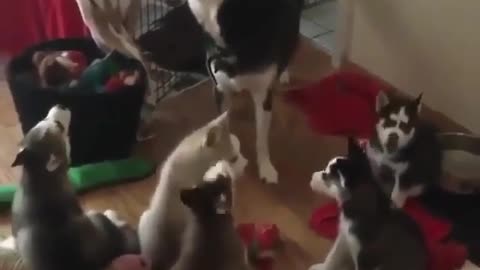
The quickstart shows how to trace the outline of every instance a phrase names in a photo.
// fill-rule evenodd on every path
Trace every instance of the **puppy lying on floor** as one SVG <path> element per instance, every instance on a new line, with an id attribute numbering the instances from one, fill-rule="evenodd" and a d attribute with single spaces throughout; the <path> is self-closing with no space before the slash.
<path id="1" fill-rule="evenodd" d="M 348 157 L 339 157 L 331 160 L 325 170 L 315 173 L 312 178 L 311 185 L 313 190 L 329 195 L 337 200 L 341 213 L 338 236 L 324 263 L 312 266 L 309 270 L 332 270 L 341 269 L 372 270 L 376 269 L 381 270 L 427 270 L 427 252 L 420 229 L 415 222 L 400 209 L 396 208 L 393 203 L 374 179 L 368 157 L 354 140 L 349 139 L 349 150 Z"/>
<path id="2" fill-rule="evenodd" d="M 12 231 L 15 242 L 15 247 L 28 269 L 37 270 L 83 270 L 87 269 L 94 270 L 103 269 L 111 263 L 113 259 L 123 254 L 138 252 L 138 243 L 135 232 L 126 230 L 126 223 L 119 220 L 113 211 L 106 211 L 105 214 L 91 212 L 87 214 L 84 213 L 69 181 L 67 173 L 70 161 L 69 155 L 70 151 L 68 136 L 71 114 L 69 110 L 57 105 L 50 110 L 47 116 L 26 134 L 20 145 L 20 149 L 12 166 L 22 166 L 22 174 L 19 187 L 15 195 L 12 210 Z"/>

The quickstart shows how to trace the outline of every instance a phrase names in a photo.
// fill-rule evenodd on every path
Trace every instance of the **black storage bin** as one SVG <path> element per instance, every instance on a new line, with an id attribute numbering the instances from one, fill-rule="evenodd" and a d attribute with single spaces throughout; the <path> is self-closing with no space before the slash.
<path id="1" fill-rule="evenodd" d="M 24 134 L 45 117 L 51 107 L 57 104 L 63 104 L 72 111 L 72 118 L 70 130 L 71 156 L 73 166 L 102 161 L 126 158 L 130 155 L 136 140 L 136 134 L 139 123 L 141 106 L 144 100 L 145 84 L 138 85 L 118 90 L 113 93 L 94 93 L 90 90 L 69 92 L 56 89 L 40 87 L 31 57 L 36 51 L 45 50 L 73 50 L 82 51 L 91 63 L 94 59 L 105 57 L 91 39 L 59 39 L 43 43 L 28 49 L 11 61 L 7 69 L 7 79 L 21 125 Z M 128 61 L 127 65 L 141 65 L 135 61 Z"/>

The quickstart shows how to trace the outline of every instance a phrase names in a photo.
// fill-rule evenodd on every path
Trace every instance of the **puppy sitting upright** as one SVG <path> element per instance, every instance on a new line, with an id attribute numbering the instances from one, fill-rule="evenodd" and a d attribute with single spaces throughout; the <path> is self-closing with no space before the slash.
<path id="1" fill-rule="evenodd" d="M 191 188 L 183 189 L 180 194 L 183 204 L 191 210 L 192 214 L 187 227 L 184 237 L 181 252 L 178 260 L 171 270 L 191 270 L 198 269 L 221 270 L 227 269 L 232 270 L 246 270 L 250 269 L 247 262 L 246 251 L 244 246 L 235 229 L 233 218 L 231 213 L 233 197 L 232 185 L 233 177 L 230 166 L 226 161 L 220 161 L 217 165 L 209 170 L 204 181 L 195 187 Z"/>
<path id="2" fill-rule="evenodd" d="M 439 182 L 442 171 L 442 161 L 443 157 L 441 144 L 437 136 L 437 130 L 431 124 L 420 118 L 421 102 L 421 94 L 415 101 L 398 97 L 389 97 L 381 92 L 377 98 L 377 112 L 379 117 L 376 127 L 376 133 L 368 143 L 367 152 L 377 179 L 382 179 L 380 183 L 384 190 L 388 194 L 398 207 L 402 207 L 408 197 L 420 195 L 425 189 Z"/>
<path id="3" fill-rule="evenodd" d="M 427 255 L 421 232 L 415 222 L 398 208 L 392 206 L 391 200 L 387 197 L 373 177 L 367 156 L 353 140 L 349 140 L 349 152 L 347 158 L 336 158 L 330 161 L 326 169 L 313 174 L 311 184 L 312 190 L 324 193 L 336 199 L 341 210 L 338 236 L 324 263 L 312 266 L 309 270 L 331 270 L 344 269 L 367 270 L 422 270 L 426 269 Z"/>
<path id="4" fill-rule="evenodd" d="M 137 247 L 133 242 L 131 247 L 127 245 L 128 237 L 111 221 L 105 216 L 101 214 L 84 215 L 80 204 L 77 200 L 73 188 L 68 180 L 67 171 L 69 167 L 69 151 L 68 132 L 71 116 L 70 111 L 59 106 L 55 106 L 49 112 L 46 118 L 41 121 L 26 134 L 21 144 L 13 166 L 22 166 L 22 174 L 18 191 L 16 192 L 12 208 L 12 233 L 15 240 L 15 246 L 26 265 L 28 269 L 37 270 L 99 270 L 110 264 L 113 259 L 125 253 L 135 252 Z"/>
<path id="5" fill-rule="evenodd" d="M 139 224 L 139 234 L 142 252 L 152 263 L 152 269 L 157 270 L 169 269 L 177 259 L 180 249 L 181 239 L 186 227 L 187 221 L 191 214 L 189 210 L 180 200 L 180 189 L 192 187 L 202 181 L 205 172 L 220 160 L 225 160 L 231 164 L 236 177 L 243 171 L 247 163 L 245 159 L 240 152 L 240 143 L 236 136 L 232 135 L 229 130 L 228 115 L 224 113 L 203 127 L 195 131 L 186 137 L 167 158 L 160 173 L 160 181 L 151 200 L 150 207 L 142 214 Z"/>

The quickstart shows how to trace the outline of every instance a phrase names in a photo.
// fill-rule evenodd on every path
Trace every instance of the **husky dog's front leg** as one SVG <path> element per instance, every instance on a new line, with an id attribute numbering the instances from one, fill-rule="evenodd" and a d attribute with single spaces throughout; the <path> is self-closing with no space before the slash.
<path id="1" fill-rule="evenodd" d="M 327 257 L 323 263 L 312 265 L 308 270 L 334 270 L 353 269 L 353 263 L 352 258 L 350 254 L 348 244 L 344 236 L 340 233 L 337 238 Z"/>
<path id="2" fill-rule="evenodd" d="M 269 132 L 271 123 L 273 102 L 273 87 L 271 86 L 266 89 L 256 89 L 252 91 L 252 95 L 255 107 L 256 127 L 256 142 L 257 162 L 260 178 L 267 183 L 278 183 L 278 173 L 271 162 L 269 150 Z"/>

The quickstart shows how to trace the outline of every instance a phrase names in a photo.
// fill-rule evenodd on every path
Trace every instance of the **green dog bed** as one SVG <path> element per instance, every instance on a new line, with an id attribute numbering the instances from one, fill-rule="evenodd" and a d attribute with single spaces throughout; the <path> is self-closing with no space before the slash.
<path id="1" fill-rule="evenodd" d="M 122 183 L 128 181 L 133 181 L 142 179 L 154 173 L 155 169 L 155 164 L 140 158 L 128 158 L 128 159 L 100 162 L 102 163 L 89 164 L 77 167 L 74 167 L 69 170 L 69 176 L 72 184 L 77 193 L 85 192 L 94 188 Z M 11 185 L 0 185 L 0 210 L 4 211 L 5 210 L 10 209 L 17 186 L 13 184 Z"/>

